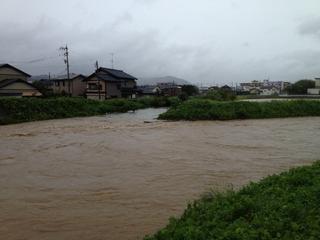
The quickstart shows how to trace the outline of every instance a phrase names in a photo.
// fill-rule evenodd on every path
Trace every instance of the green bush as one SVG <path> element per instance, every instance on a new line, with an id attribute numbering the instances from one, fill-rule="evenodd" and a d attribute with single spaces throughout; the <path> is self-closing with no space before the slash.
<path id="1" fill-rule="evenodd" d="M 219 101 L 232 101 L 236 100 L 236 95 L 233 91 L 229 91 L 221 89 L 216 89 L 218 90 L 210 90 L 206 95 L 200 96 L 197 98 L 204 99 Z"/>
<path id="2" fill-rule="evenodd" d="M 180 104 L 176 107 L 172 107 L 165 113 L 159 116 L 160 119 L 173 120 L 221 120 L 244 119 L 274 118 L 292 117 L 315 116 L 320 116 L 320 101 L 297 100 L 291 101 L 282 101 L 260 102 L 221 102 L 209 100 L 197 99 L 193 99 Z"/>
<path id="3" fill-rule="evenodd" d="M 231 239 L 238 240 L 254 240 L 259 239 L 264 240 L 279 239 L 288 240 L 297 239 L 302 240 L 307 239 L 314 240 L 319 239 L 320 233 L 320 161 L 311 166 L 297 168 L 278 175 L 271 176 L 257 183 L 252 183 L 238 192 L 230 191 L 223 193 L 212 193 L 208 194 L 201 199 L 189 205 L 187 209 L 179 219 L 172 218 L 168 226 L 156 234 L 152 237 L 146 237 L 145 240 L 206 240 L 210 239 L 227 240 Z"/>

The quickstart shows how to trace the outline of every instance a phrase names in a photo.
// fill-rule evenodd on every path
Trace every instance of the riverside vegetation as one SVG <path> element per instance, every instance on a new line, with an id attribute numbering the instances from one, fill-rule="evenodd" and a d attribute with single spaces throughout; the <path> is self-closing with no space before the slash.
<path id="1" fill-rule="evenodd" d="M 302 100 L 282 101 L 260 102 L 251 102 L 233 101 L 221 102 L 208 99 L 192 99 L 172 107 L 166 112 L 160 115 L 158 119 L 173 120 L 221 120 L 244 119 L 280 118 L 291 117 L 316 116 L 320 116 L 320 101 Z"/>
<path id="2" fill-rule="evenodd" d="M 92 116 L 97 115 L 102 115 L 107 113 L 124 112 L 140 109 L 149 108 L 168 107 L 179 104 L 180 99 L 172 97 L 171 98 L 165 97 L 146 97 L 135 100 L 121 99 L 114 99 L 106 101 L 100 101 L 89 100 L 82 98 L 66 98 L 49 98 L 41 99 L 29 98 L 31 99 L 23 98 L 0 98 L 0 124 L 10 124 L 23 122 L 43 120 L 64 118 Z"/>
<path id="3" fill-rule="evenodd" d="M 297 239 L 308 239 L 312 240 L 319 239 L 320 233 L 320 162 L 316 162 L 315 165 L 297 168 L 281 174 L 268 177 L 258 183 L 252 183 L 237 192 L 231 190 L 224 193 L 208 194 L 201 199 L 188 206 L 182 217 L 178 219 L 172 218 L 168 226 L 151 237 L 146 237 L 145 240 L 207 240 L 211 239 L 224 240 L 230 239 L 237 240 L 250 240 L 259 239 L 263 240 L 280 239 L 288 240 Z"/>
<path id="4" fill-rule="evenodd" d="M 32 121 L 53 119 L 102 115 L 106 113 L 125 112 L 133 110 L 149 108 L 171 107 L 166 113 L 160 115 L 158 119 L 173 120 L 221 120 L 244 119 L 274 118 L 312 116 L 320 116 L 320 101 L 299 100 L 291 101 L 255 102 L 247 102 L 233 101 L 235 96 L 215 93 L 207 96 L 192 97 L 188 100 L 180 97 L 147 97 L 130 100 L 128 99 L 113 99 L 105 101 L 99 101 L 89 100 L 82 98 L 70 98 L 66 97 L 37 99 L 33 98 L 0 98 L 0 124 L 9 124 Z"/>

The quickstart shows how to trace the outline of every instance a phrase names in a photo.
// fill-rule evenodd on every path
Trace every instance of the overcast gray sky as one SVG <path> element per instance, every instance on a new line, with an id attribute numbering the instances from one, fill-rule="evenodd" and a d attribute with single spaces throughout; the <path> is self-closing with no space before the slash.
<path id="1" fill-rule="evenodd" d="M 120 68 L 138 77 L 156 77 L 170 75 L 184 78 L 194 83 L 210 84 L 239 82 L 257 79 L 285 80 L 292 81 L 303 78 L 313 78 L 320 75 L 320 0 L 161 0 L 27 0 L 1 0 L 0 29 L 0 62 L 9 62 L 34 75 L 46 73 L 60 74 L 65 72 L 63 57 L 59 55 L 59 47 L 67 43 L 70 49 L 71 72 L 88 74 L 94 70 L 94 62 L 98 59 L 101 66 L 110 67 L 111 52 L 115 53 L 115 68 Z"/>

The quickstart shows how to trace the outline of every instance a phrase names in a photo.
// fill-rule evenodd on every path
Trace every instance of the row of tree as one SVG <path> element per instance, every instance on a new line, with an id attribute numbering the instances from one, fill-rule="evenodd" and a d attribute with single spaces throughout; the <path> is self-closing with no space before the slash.
<path id="1" fill-rule="evenodd" d="M 286 92 L 288 92 L 288 94 L 296 94 L 300 95 L 302 94 L 306 94 L 308 93 L 308 89 L 313 88 L 315 88 L 315 81 L 307 79 L 303 79 L 305 80 L 300 80 L 288 87 L 287 86 Z"/>

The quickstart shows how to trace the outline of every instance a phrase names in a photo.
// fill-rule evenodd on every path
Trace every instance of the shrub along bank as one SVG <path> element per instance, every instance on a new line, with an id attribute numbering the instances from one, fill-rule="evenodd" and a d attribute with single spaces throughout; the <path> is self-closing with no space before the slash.
<path id="1" fill-rule="evenodd" d="M 237 192 L 231 191 L 225 193 L 213 194 L 209 194 L 189 206 L 180 219 L 171 219 L 169 225 L 152 237 L 146 237 L 146 240 L 207 240 L 211 239 L 224 240 L 254 240 L 259 239 L 263 240 L 280 239 L 290 240 L 295 239 L 319 239 L 320 233 L 320 161 L 312 166 L 297 168 L 283 174 L 271 176 L 257 183 L 252 183 L 248 186 Z"/>
<path id="2" fill-rule="evenodd" d="M 289 117 L 318 116 L 320 116 L 320 101 L 303 100 L 283 101 L 259 102 L 242 102 L 238 101 L 230 102 L 219 102 L 210 100 L 194 99 L 182 103 L 177 106 L 171 107 L 167 112 L 160 115 L 159 118 L 169 120 L 221 120 L 244 119 L 280 118 Z"/>
<path id="3" fill-rule="evenodd" d="M 107 113 L 122 112 L 152 107 L 169 107 L 178 104 L 179 100 L 178 98 L 153 97 L 148 97 L 135 100 L 121 99 L 108 100 L 99 102 L 99 101 L 88 100 L 83 98 L 50 98 L 46 99 L 26 98 L 0 98 L 0 124 L 8 124 L 32 121 L 76 117 L 100 115 Z"/>

